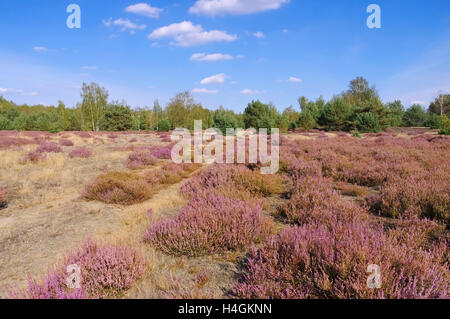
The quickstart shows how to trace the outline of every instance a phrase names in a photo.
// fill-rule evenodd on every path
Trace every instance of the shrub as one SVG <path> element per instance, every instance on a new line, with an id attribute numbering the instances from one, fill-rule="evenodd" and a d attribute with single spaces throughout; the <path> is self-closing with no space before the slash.
<path id="1" fill-rule="evenodd" d="M 241 165 L 217 164 L 209 167 L 196 176 L 188 180 L 181 188 L 181 192 L 189 198 L 205 196 L 211 192 L 233 198 L 238 198 L 246 200 L 255 197 L 270 196 L 274 194 L 278 194 L 282 192 L 283 185 L 283 181 L 281 177 L 277 175 L 262 175 L 257 171 L 253 171 Z"/>
<path id="2" fill-rule="evenodd" d="M 152 152 L 147 149 L 141 149 L 135 151 L 131 154 L 129 156 L 126 161 L 126 166 L 131 169 L 140 169 L 147 166 L 151 166 L 156 164 L 157 163 L 157 159 L 152 155 Z"/>
<path id="3" fill-rule="evenodd" d="M 0 210 L 6 208 L 8 206 L 8 202 L 6 197 L 7 193 L 7 190 L 5 189 L 0 189 Z"/>
<path id="4" fill-rule="evenodd" d="M 171 157 L 172 145 L 169 146 L 159 147 L 153 150 L 152 153 L 153 156 L 159 159 L 171 159 Z"/>
<path id="5" fill-rule="evenodd" d="M 369 132 L 379 132 L 381 129 L 378 117 L 377 115 L 371 112 L 365 112 L 357 114 L 356 119 L 356 124 L 359 131 L 364 133 Z"/>
<path id="6" fill-rule="evenodd" d="M 245 270 L 240 280 L 234 287 L 233 292 L 239 298 L 259 299 L 264 298 L 333 298 L 355 299 L 368 298 L 448 298 L 449 274 L 448 263 L 437 264 L 435 260 L 440 260 L 445 252 L 445 247 L 427 250 L 411 248 L 392 239 L 385 235 L 381 228 L 371 228 L 369 222 L 333 221 L 330 226 L 314 223 L 298 227 L 292 227 L 269 239 L 263 248 L 253 248 L 246 262 Z M 380 290 L 367 288 L 367 266 L 374 263 L 381 268 L 382 281 Z"/>
<path id="7" fill-rule="evenodd" d="M 268 225 L 262 214 L 261 207 L 257 205 L 252 205 L 244 201 L 211 195 L 201 199 L 194 199 L 174 218 L 164 220 L 151 227 L 145 234 L 144 241 L 150 243 L 163 252 L 174 255 L 198 256 L 216 253 L 229 250 L 238 250 L 246 248 L 254 242 L 258 242 L 268 234 Z"/>
<path id="8" fill-rule="evenodd" d="M 53 142 L 44 142 L 40 144 L 36 150 L 36 152 L 43 153 L 58 153 L 62 152 L 62 148 L 55 143 Z"/>
<path id="9" fill-rule="evenodd" d="M 28 288 L 26 292 L 10 290 L 9 298 L 50 299 L 80 299 L 93 298 L 93 299 L 117 297 L 124 291 L 130 288 L 136 280 L 140 278 L 144 275 L 146 268 L 146 262 L 142 255 L 137 251 L 124 245 L 101 245 L 89 240 L 83 244 L 82 248 L 67 256 L 63 262 L 54 269 L 49 270 L 48 274 L 40 283 L 30 278 L 28 282 Z M 66 271 L 68 265 L 76 265 L 80 268 L 81 279 L 80 288 L 68 289 L 66 281 L 68 275 Z"/>
<path id="10" fill-rule="evenodd" d="M 343 99 L 339 98 L 335 98 L 335 99 L 329 102 L 325 105 L 324 110 L 322 115 L 323 119 L 322 120 L 329 130 L 333 130 L 340 131 L 348 129 L 348 122 L 351 115 L 351 109 L 349 104 Z"/>
<path id="11" fill-rule="evenodd" d="M 83 131 L 78 132 L 74 133 L 80 137 L 85 138 L 90 138 L 92 137 L 90 133 Z"/>
<path id="12" fill-rule="evenodd" d="M 444 114 L 441 118 L 440 125 L 440 129 L 439 134 L 444 135 L 450 135 L 450 119 Z"/>
<path id="13" fill-rule="evenodd" d="M 74 145 L 74 143 L 70 140 L 66 139 L 62 139 L 59 141 L 60 145 L 69 147 Z"/>
<path id="14" fill-rule="evenodd" d="M 137 142 L 137 139 L 135 138 L 133 138 L 129 140 L 129 143 L 132 143 Z"/>
<path id="15" fill-rule="evenodd" d="M 94 200 L 98 200 L 106 203 L 128 205 L 142 202 L 150 198 L 153 193 L 152 187 L 140 176 L 133 174 L 121 172 L 111 172 L 99 176 L 93 181 L 87 185 L 85 187 L 82 192 L 82 196 L 87 199 Z"/>
<path id="16" fill-rule="evenodd" d="M 45 160 L 46 155 L 43 153 L 36 151 L 32 151 L 28 153 L 22 158 L 21 163 L 24 164 L 28 162 L 35 163 Z"/>
<path id="17" fill-rule="evenodd" d="M 88 148 L 84 147 L 80 147 L 73 150 L 69 153 L 70 158 L 87 158 L 91 157 L 93 153 Z"/>
<path id="18" fill-rule="evenodd" d="M 162 119 L 158 121 L 157 126 L 158 126 L 157 129 L 159 132 L 166 132 L 170 131 L 171 127 L 171 124 L 168 119 Z"/>
<path id="19" fill-rule="evenodd" d="M 423 126 L 427 120 L 427 114 L 423 108 L 419 105 L 415 104 L 416 105 L 412 105 L 408 110 L 407 109 L 403 116 L 403 125 L 408 127 L 412 127 Z"/>
<path id="20" fill-rule="evenodd" d="M 427 218 L 441 220 L 450 225 L 450 177 L 447 169 L 437 169 L 437 170 L 415 174 L 406 178 L 395 178 L 386 183 L 381 189 L 379 194 L 369 199 L 368 202 L 374 212 L 380 213 L 387 216 L 394 217 L 407 216 L 414 215 Z"/>

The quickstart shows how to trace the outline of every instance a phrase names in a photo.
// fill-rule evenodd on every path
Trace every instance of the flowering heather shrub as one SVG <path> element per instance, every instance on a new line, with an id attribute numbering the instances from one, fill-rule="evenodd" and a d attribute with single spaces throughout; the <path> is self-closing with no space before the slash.
<path id="1" fill-rule="evenodd" d="M 10 298 L 18 298 L 23 297 L 31 299 L 84 299 L 88 298 L 99 299 L 115 297 L 120 296 L 120 293 L 130 288 L 135 281 L 143 276 L 146 269 L 146 262 L 142 255 L 137 251 L 126 246 L 102 245 L 90 241 L 86 241 L 81 248 L 68 256 L 61 265 L 49 271 L 47 275 L 41 283 L 29 279 L 27 291 L 23 292 L 10 290 Z M 66 282 L 67 275 L 66 270 L 68 265 L 75 265 L 80 266 L 81 274 L 81 288 L 68 289 Z"/>
<path id="2" fill-rule="evenodd" d="M 118 135 L 114 134 L 110 134 L 109 133 L 108 138 L 113 139 L 117 139 L 118 137 Z"/>
<path id="3" fill-rule="evenodd" d="M 204 170 L 198 175 L 188 180 L 181 188 L 181 192 L 189 198 L 205 196 L 212 192 L 216 194 L 234 198 L 238 198 L 246 200 L 254 197 L 269 196 L 281 193 L 283 188 L 283 179 L 277 175 L 262 175 L 257 171 L 253 171 L 242 165 L 216 164 L 218 165 L 212 165 Z"/>
<path id="4" fill-rule="evenodd" d="M 34 164 L 39 162 L 45 160 L 46 155 L 43 153 L 36 151 L 31 151 L 21 159 L 21 163 L 24 164 L 29 162 L 34 163 Z"/>
<path id="5" fill-rule="evenodd" d="M 91 157 L 93 153 L 88 148 L 84 147 L 78 147 L 80 148 L 76 148 L 69 153 L 70 158 L 87 158 Z"/>
<path id="6" fill-rule="evenodd" d="M 0 136 L 0 149 L 6 149 L 12 146 L 20 146 L 24 145 L 35 144 L 35 141 L 28 139 L 15 137 L 7 136 Z"/>
<path id="7" fill-rule="evenodd" d="M 152 185 L 158 184 L 163 185 L 167 185 L 174 184 L 180 182 L 184 178 L 188 177 L 191 173 L 200 167 L 201 165 L 197 164 L 193 164 L 183 163 L 179 164 L 173 163 L 166 163 L 160 168 L 154 171 L 147 172 L 144 177 L 147 182 Z"/>
<path id="8" fill-rule="evenodd" d="M 363 197 L 367 196 L 369 192 L 367 188 L 352 184 L 351 184 L 340 182 L 335 187 L 335 189 L 339 190 L 340 193 L 345 196 L 359 197 Z"/>
<path id="9" fill-rule="evenodd" d="M 384 185 L 379 194 L 367 200 L 373 211 L 390 217 L 409 216 L 414 215 L 432 219 L 436 219 L 444 221 L 448 225 L 450 225 L 450 176 L 448 168 L 443 168 L 410 176 L 406 178 L 399 178 L 393 179 Z"/>
<path id="10" fill-rule="evenodd" d="M 154 165 L 157 163 L 157 159 L 152 155 L 151 151 L 144 149 L 139 149 L 130 154 L 126 161 L 126 166 L 131 169 L 140 169 L 145 167 Z"/>
<path id="11" fill-rule="evenodd" d="M 137 142 L 137 139 L 135 138 L 133 138 L 129 140 L 129 143 L 132 143 Z"/>
<path id="12" fill-rule="evenodd" d="M 75 134 L 82 138 L 90 138 L 92 137 L 90 133 L 83 131 L 79 131 L 81 132 L 77 132 L 73 133 Z"/>
<path id="13" fill-rule="evenodd" d="M 371 228 L 370 223 L 357 221 L 334 221 L 328 226 L 318 223 L 311 223 L 300 227 L 294 226 L 283 231 L 277 236 L 271 237 L 263 248 L 253 248 L 246 262 L 245 271 L 233 291 L 238 298 L 313 298 L 343 298 L 347 299 L 376 298 L 448 298 L 450 281 L 448 263 L 436 264 L 436 255 L 442 254 L 442 250 L 432 250 L 414 249 L 391 240 L 380 228 Z M 380 289 L 368 289 L 366 268 L 371 264 L 380 265 L 382 277 L 382 285 Z"/>
<path id="14" fill-rule="evenodd" d="M 325 178 L 310 176 L 305 176 L 295 181 L 293 190 L 291 192 L 290 201 L 280 208 L 279 214 L 286 219 L 289 223 L 302 224 L 320 221 L 328 224 L 328 220 L 336 218 L 340 220 L 344 219 L 347 220 L 357 217 L 362 219 L 364 215 L 361 214 L 362 210 L 355 204 L 342 199 L 339 194 L 333 189 L 332 182 Z"/>
<path id="15" fill-rule="evenodd" d="M 8 205 L 7 198 L 6 200 L 7 190 L 5 189 L 0 189 L 0 210 L 6 208 Z"/>
<path id="16" fill-rule="evenodd" d="M 171 159 L 171 157 L 172 145 L 169 146 L 159 147 L 153 150 L 152 153 L 153 156 L 159 159 Z"/>
<path id="17" fill-rule="evenodd" d="M 268 221 L 263 217 L 261 207 L 247 202 L 213 195 L 210 195 L 202 199 L 197 198 L 191 201 L 188 206 L 183 209 L 178 216 L 160 222 L 148 229 L 144 236 L 144 241 L 150 243 L 158 249 L 168 254 L 179 256 L 183 255 L 190 256 L 198 256 L 216 253 L 229 250 L 240 250 L 246 248 L 255 242 L 259 242 L 266 237 L 270 230 Z"/>
<path id="18" fill-rule="evenodd" d="M 55 143 L 53 142 L 44 142 L 40 144 L 36 150 L 37 152 L 44 153 L 58 153 L 62 152 L 62 148 Z"/>
<path id="19" fill-rule="evenodd" d="M 60 145 L 69 147 L 74 145 L 74 143 L 70 140 L 66 139 L 62 139 L 59 141 Z"/>
<path id="20" fill-rule="evenodd" d="M 90 200 L 98 200 L 106 203 L 115 204 L 130 205 L 148 200 L 153 195 L 154 191 L 151 185 L 138 175 L 124 172 L 111 172 L 99 176 L 93 181 L 85 186 L 82 192 L 83 197 Z"/>

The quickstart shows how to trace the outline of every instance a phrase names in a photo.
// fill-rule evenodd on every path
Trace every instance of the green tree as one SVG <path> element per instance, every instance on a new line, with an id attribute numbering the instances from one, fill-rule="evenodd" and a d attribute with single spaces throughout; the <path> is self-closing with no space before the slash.
<path id="1" fill-rule="evenodd" d="M 328 130 L 348 130 L 350 127 L 350 117 L 352 113 L 350 106 L 347 101 L 342 98 L 336 97 L 330 101 L 325 105 L 324 110 L 322 117 L 322 121 L 325 125 Z"/>
<path id="2" fill-rule="evenodd" d="M 381 131 L 381 129 L 378 117 L 376 114 L 369 112 L 365 112 L 363 113 L 359 113 L 356 117 L 356 124 L 358 131 L 365 133 L 370 132 L 377 132 Z"/>
<path id="3" fill-rule="evenodd" d="M 166 132 L 170 131 L 172 126 L 169 120 L 167 119 L 160 119 L 157 125 L 159 133 L 160 132 Z"/>
<path id="4" fill-rule="evenodd" d="M 12 122 L 6 117 L 2 115 L 0 115 L 0 130 L 8 130 L 12 129 Z"/>
<path id="5" fill-rule="evenodd" d="M 269 105 L 261 103 L 258 99 L 257 101 L 253 101 L 249 103 L 243 114 L 244 120 L 245 128 L 254 128 L 258 130 L 260 128 L 267 128 L 270 134 L 270 129 L 275 127 L 277 119 L 277 113 L 275 107 L 269 107 Z"/>
<path id="6" fill-rule="evenodd" d="M 440 131 L 439 133 L 443 135 L 450 135 L 450 119 L 444 114 L 441 119 L 440 124 Z"/>
<path id="7" fill-rule="evenodd" d="M 100 122 L 103 116 L 103 111 L 105 110 L 109 93 L 106 89 L 101 87 L 97 83 L 92 83 L 89 85 L 83 82 L 81 95 L 82 99 L 81 108 L 86 122 L 88 122 L 92 131 L 99 131 L 100 127 Z"/>
<path id="8" fill-rule="evenodd" d="M 403 117 L 405 111 L 403 106 L 400 100 L 396 100 L 396 101 L 386 104 L 386 106 L 388 110 L 387 123 L 389 127 L 398 127 L 402 125 Z"/>
<path id="9" fill-rule="evenodd" d="M 216 111 L 215 110 L 213 117 L 214 127 L 220 130 L 224 135 L 226 134 L 226 130 L 227 128 L 231 128 L 235 129 L 238 128 L 238 123 L 234 116 L 233 117 L 232 112 L 223 110 L 224 109 L 220 109 Z"/>
<path id="10" fill-rule="evenodd" d="M 423 108 L 420 105 L 416 104 L 410 107 L 404 114 L 403 119 L 403 125 L 407 127 L 420 127 L 424 126 L 424 125 L 427 120 L 427 114 Z"/>
<path id="11" fill-rule="evenodd" d="M 428 109 L 429 112 L 432 113 L 436 114 L 440 116 L 444 115 L 445 114 L 448 118 L 450 115 L 450 94 L 440 94 L 430 105 Z"/>
<path id="12" fill-rule="evenodd" d="M 133 114 L 129 106 L 123 100 L 120 104 L 118 101 L 115 101 L 107 105 L 103 113 L 103 117 L 101 122 L 101 126 L 102 130 L 111 131 L 127 131 L 132 129 L 133 125 Z"/>

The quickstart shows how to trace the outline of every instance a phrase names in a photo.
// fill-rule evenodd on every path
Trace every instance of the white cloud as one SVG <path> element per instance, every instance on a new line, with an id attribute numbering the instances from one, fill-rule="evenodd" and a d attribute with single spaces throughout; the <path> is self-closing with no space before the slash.
<path id="1" fill-rule="evenodd" d="M 226 54 L 218 53 L 214 54 L 196 53 L 197 54 L 193 54 L 190 59 L 193 61 L 206 62 L 210 62 L 222 60 L 233 60 L 234 58 L 233 56 Z"/>
<path id="2" fill-rule="evenodd" d="M 36 92 L 25 92 L 25 91 L 21 89 L 9 88 L 0 88 L 0 93 L 3 93 L 12 95 L 16 94 L 24 96 L 35 96 L 39 94 Z"/>
<path id="3" fill-rule="evenodd" d="M 288 82 L 295 83 L 299 83 L 303 81 L 299 78 L 291 76 L 287 81 Z"/>
<path id="4" fill-rule="evenodd" d="M 127 12 L 136 14 L 141 15 L 152 18 L 159 18 L 159 15 L 163 10 L 159 8 L 153 7 L 150 5 L 146 3 L 139 3 L 137 4 L 128 6 L 125 10 Z"/>
<path id="5" fill-rule="evenodd" d="M 107 20 L 102 20 L 103 24 L 107 27 L 115 26 L 119 26 L 121 31 L 125 31 L 130 30 L 130 33 L 133 34 L 138 30 L 142 30 L 146 29 L 146 25 L 145 24 L 139 25 L 134 23 L 128 19 L 124 19 L 120 18 L 113 21 L 113 20 L 114 19 L 110 18 Z"/>
<path id="6" fill-rule="evenodd" d="M 244 14 L 248 14 L 270 10 L 279 9 L 283 4 L 287 3 L 291 0 L 197 0 L 193 6 L 189 10 L 190 13 L 212 16 L 229 14 L 236 15 Z"/>
<path id="7" fill-rule="evenodd" d="M 211 94 L 216 94 L 220 91 L 216 90 L 211 90 L 204 88 L 195 88 L 191 91 L 194 93 L 198 93 Z"/>
<path id="8" fill-rule="evenodd" d="M 302 79 L 295 77 L 292 76 L 287 79 L 279 80 L 278 81 L 278 82 L 282 82 L 297 83 L 301 83 L 302 81 Z"/>
<path id="9" fill-rule="evenodd" d="M 33 50 L 39 53 L 41 53 L 48 52 L 49 50 L 48 48 L 41 46 L 36 46 L 32 48 L 34 49 Z"/>
<path id="10" fill-rule="evenodd" d="M 229 42 L 237 40 L 237 35 L 231 35 L 224 31 L 214 30 L 208 31 L 204 31 L 201 25 L 193 25 L 191 21 L 184 21 L 180 23 L 176 23 L 156 29 L 148 36 L 151 39 L 172 38 L 175 40 L 170 44 L 185 47 L 205 44 L 207 43 L 223 41 Z"/>
<path id="11" fill-rule="evenodd" d="M 256 95 L 261 94 L 261 92 L 257 90 L 245 89 L 241 91 L 241 94 L 248 95 Z"/>
<path id="12" fill-rule="evenodd" d="M 98 70 L 98 67 L 96 66 L 83 66 L 82 69 L 85 70 Z"/>
<path id="13" fill-rule="evenodd" d="M 227 77 L 227 75 L 223 73 L 221 73 L 203 79 L 200 83 L 203 85 L 214 84 L 219 84 L 224 83 Z"/>
<path id="14" fill-rule="evenodd" d="M 260 39 L 265 38 L 265 34 L 259 31 L 252 34 L 254 37 L 255 37 Z"/>

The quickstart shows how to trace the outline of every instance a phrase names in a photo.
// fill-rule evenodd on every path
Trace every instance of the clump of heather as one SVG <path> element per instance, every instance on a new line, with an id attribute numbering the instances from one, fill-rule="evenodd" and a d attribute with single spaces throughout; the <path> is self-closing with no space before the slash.
<path id="1" fill-rule="evenodd" d="M 5 189 L 0 189 L 0 210 L 6 208 L 8 206 L 8 202 L 6 197 L 7 193 L 7 190 Z"/>
<path id="2" fill-rule="evenodd" d="M 71 140 L 67 139 L 62 139 L 59 141 L 60 145 L 69 147 L 74 145 L 74 144 Z"/>
<path id="3" fill-rule="evenodd" d="M 91 157 L 93 153 L 88 148 L 84 147 L 78 147 L 80 148 L 76 148 L 69 153 L 70 158 L 87 158 Z"/>
<path id="4" fill-rule="evenodd" d="M 0 149 L 6 149 L 12 146 L 19 146 L 33 144 L 36 142 L 34 141 L 29 139 L 16 137 L 6 135 L 2 135 L 1 137 L 0 135 Z"/>
<path id="5" fill-rule="evenodd" d="M 132 143 L 137 142 L 137 139 L 135 138 L 133 138 L 129 140 L 129 143 Z"/>
<path id="6" fill-rule="evenodd" d="M 410 176 L 406 178 L 396 178 L 391 180 L 382 187 L 379 194 L 369 199 L 368 202 L 374 212 L 383 214 L 390 217 L 409 216 L 413 215 L 433 219 L 441 220 L 450 225 L 450 177 L 448 169 L 437 169 L 430 171 Z"/>
<path id="7" fill-rule="evenodd" d="M 136 280 L 142 277 L 146 270 L 146 262 L 142 254 L 135 250 L 124 245 L 101 245 L 89 240 L 78 250 L 67 256 L 61 264 L 54 269 L 51 269 L 43 280 L 39 282 L 29 278 L 27 291 L 17 291 L 11 290 L 9 294 L 11 298 L 48 299 L 88 299 L 86 298 L 99 299 L 118 297 L 124 291 L 130 288 Z M 69 275 L 66 273 L 68 265 L 77 265 L 80 269 L 81 280 L 80 284 L 80 288 L 68 288 L 66 280 Z"/>
<path id="8" fill-rule="evenodd" d="M 159 147 L 152 151 L 152 155 L 157 158 L 160 159 L 171 159 L 171 157 L 172 145 L 167 146 Z"/>
<path id="9" fill-rule="evenodd" d="M 151 185 L 148 183 L 141 177 L 137 175 L 123 172 L 109 172 L 98 177 L 93 181 L 85 186 L 85 187 L 82 191 L 82 196 L 87 199 L 92 200 L 98 200 L 106 203 L 115 204 L 130 205 L 148 200 L 153 195 L 154 191 Z"/>
<path id="10" fill-rule="evenodd" d="M 37 152 L 42 153 L 60 153 L 62 152 L 62 148 L 55 143 L 53 142 L 44 142 L 40 144 L 36 150 Z"/>
<path id="11" fill-rule="evenodd" d="M 164 220 L 149 228 L 144 236 L 144 241 L 150 243 L 158 249 L 168 254 L 179 256 L 198 256 L 217 253 L 229 250 L 239 250 L 247 248 L 253 243 L 261 241 L 268 235 L 270 228 L 267 220 L 263 217 L 261 207 L 247 202 L 213 195 L 209 195 L 205 198 L 192 200 L 176 217 Z"/>
<path id="12" fill-rule="evenodd" d="M 75 132 L 75 134 L 82 138 L 90 138 L 92 137 L 90 133 L 89 135 L 89 133 L 84 131 L 79 131 L 81 132 Z"/>
<path id="13" fill-rule="evenodd" d="M 283 189 L 283 179 L 277 175 L 262 175 L 257 170 L 253 171 L 242 165 L 217 164 L 207 168 L 196 176 L 188 180 L 181 188 L 181 192 L 186 196 L 190 198 L 199 197 L 203 197 L 212 192 L 214 193 L 233 198 L 238 198 L 246 200 L 255 197 L 267 197 L 272 195 L 281 193 Z"/>
<path id="14" fill-rule="evenodd" d="M 407 299 L 412 298 L 447 298 L 449 293 L 450 273 L 447 262 L 440 264 L 436 263 L 436 255 L 441 255 L 443 248 L 415 249 L 392 240 L 379 228 L 373 228 L 368 222 L 354 221 L 340 221 L 334 220 L 328 225 L 317 223 L 309 223 L 300 227 L 296 226 L 286 229 L 276 236 L 271 237 L 263 248 L 253 248 L 246 262 L 245 271 L 233 290 L 236 297 L 257 299 L 264 298 L 288 298 L 315 299 L 342 298 L 346 299 L 381 298 Z M 367 266 L 376 263 L 381 269 L 381 289 L 370 289 L 367 285 Z"/>
<path id="15" fill-rule="evenodd" d="M 126 161 L 126 166 L 131 169 L 140 169 L 145 167 L 154 165 L 157 163 L 157 159 L 152 155 L 152 152 L 146 149 L 139 149 L 130 154 Z"/>
<path id="16" fill-rule="evenodd" d="M 109 133 L 108 138 L 113 139 L 117 139 L 118 137 L 118 135 L 114 134 L 110 134 Z"/>
<path id="17" fill-rule="evenodd" d="M 24 156 L 21 161 L 22 164 L 28 163 L 28 162 L 36 164 L 37 163 L 41 161 L 45 160 L 46 156 L 45 154 L 37 151 L 31 151 Z"/>

